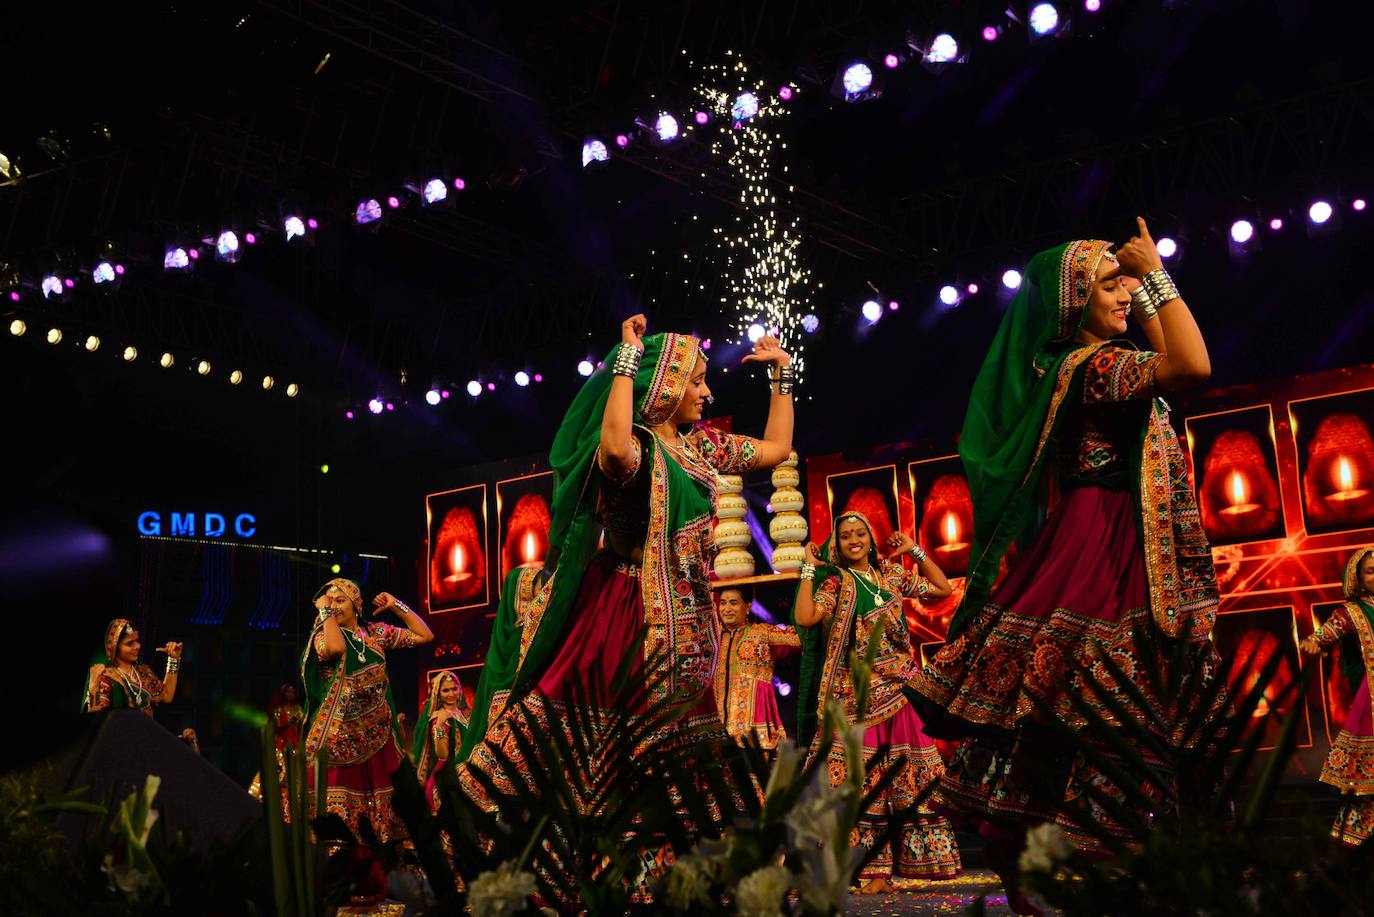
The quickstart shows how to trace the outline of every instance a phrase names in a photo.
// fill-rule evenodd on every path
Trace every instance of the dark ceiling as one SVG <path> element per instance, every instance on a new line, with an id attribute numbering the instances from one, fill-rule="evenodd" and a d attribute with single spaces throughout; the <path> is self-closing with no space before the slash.
<path id="1" fill-rule="evenodd" d="M 653 328 L 687 328 L 724 338 L 719 281 L 700 268 L 705 227 L 733 218 L 730 178 L 698 141 L 658 150 L 636 145 L 595 173 L 581 169 L 578 148 L 587 133 L 623 130 L 639 113 L 686 98 L 697 62 L 743 53 L 760 73 L 801 86 L 786 131 L 793 196 L 783 211 L 801 221 L 804 260 L 822 284 L 797 440 L 809 454 L 922 439 L 950 442 L 1003 301 L 995 279 L 1039 249 L 1074 236 L 1126 237 L 1138 212 L 1184 246 L 1175 273 L 1214 348 L 1215 383 L 1230 384 L 1370 360 L 1374 298 L 1358 273 L 1374 234 L 1349 200 L 1374 190 L 1374 80 L 1363 13 L 1305 2 L 1106 0 L 1097 15 L 1078 11 L 1069 36 L 1033 44 L 1016 28 L 991 45 L 975 37 L 1005 3 L 790 2 L 520 3 L 294 0 L 178 5 L 161 1 L 82 8 L 9 4 L 0 32 L 5 99 L 0 148 L 25 174 L 0 184 L 0 262 L 30 284 L 48 270 L 78 270 L 108 244 L 130 268 L 121 289 L 108 297 L 80 287 L 68 303 L 44 303 L 30 289 L 15 310 L 35 329 L 1 352 L 27 488 L 118 515 L 136 501 L 273 500 L 299 540 L 401 550 L 414 545 L 421 495 L 465 465 L 544 450 L 577 383 L 576 361 L 609 348 L 623 316 L 644 308 Z M 938 28 L 964 38 L 970 59 L 935 75 L 915 65 L 889 74 L 881 100 L 845 105 L 827 94 L 837 66 L 855 54 L 878 55 Z M 188 278 L 161 271 L 162 250 L 226 227 L 272 226 L 293 210 L 321 220 L 311 249 L 288 249 L 271 232 L 236 266 L 204 263 Z M 453 207 L 390 213 L 376 234 L 350 227 L 355 203 L 437 173 L 467 180 Z M 762 388 L 735 375 L 717 377 L 718 400 L 745 428 L 761 424 Z M 1234 217 L 1289 219 L 1243 258 L 1228 252 L 1224 233 Z M 461 384 L 474 377 L 498 381 L 497 393 L 427 407 L 421 396 L 433 381 Z M 229 366 L 301 383 L 300 399 L 223 381 Z M 856 312 L 871 286 L 905 306 L 862 335 Z M 1339 226 L 1311 237 L 1301 213 L 1318 193 L 1338 204 Z M 934 306 L 937 287 L 978 281 L 983 290 L 951 311 Z M 375 393 L 397 405 L 381 418 L 343 419 Z M 509 382 L 521 367 L 547 378 L 526 390 Z M 125 366 L 116 355 L 127 340 L 141 347 L 139 362 Z M 94 332 L 110 345 L 91 355 L 74 343 Z M 68 329 L 60 348 L 40 342 L 48 324 Z M 166 348 L 182 357 L 167 371 L 149 357 Z M 214 363 L 204 380 L 187 369 L 192 356 Z"/>

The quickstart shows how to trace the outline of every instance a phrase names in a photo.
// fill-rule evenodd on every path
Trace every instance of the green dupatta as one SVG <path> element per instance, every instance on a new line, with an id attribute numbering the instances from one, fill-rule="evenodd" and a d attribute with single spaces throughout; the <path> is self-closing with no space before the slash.
<path id="1" fill-rule="evenodd" d="M 504 579 L 487 651 L 475 693 L 468 726 L 464 731 L 462 745 L 456 755 L 457 762 L 466 761 L 472 749 L 485 733 L 491 706 L 500 694 L 508 695 L 513 686 L 521 658 L 522 628 L 519 619 L 521 576 L 527 572 L 527 568 L 517 568 L 510 571 Z"/>
<path id="2" fill-rule="evenodd" d="M 428 695 L 419 712 L 413 734 L 411 757 L 416 766 L 418 779 L 423 785 L 436 765 L 430 734 L 432 711 L 440 705 L 439 695 L 445 680 L 453 680 L 457 685 L 457 677 L 452 672 L 444 671 L 432 679 Z M 464 697 L 459 683 L 459 713 L 465 718 L 448 721 L 450 760 L 463 740 L 471 711 L 463 711 Z"/>
<path id="3" fill-rule="evenodd" d="M 1362 612 L 1370 625 L 1370 629 L 1374 631 L 1374 606 L 1362 594 L 1360 586 L 1358 568 L 1364 558 L 1374 552 L 1374 548 L 1362 548 L 1354 553 L 1347 563 L 1342 585 L 1348 613 L 1352 615 Z M 1340 654 L 1339 667 L 1343 675 L 1354 689 L 1358 688 L 1359 683 L 1367 674 L 1364 658 L 1363 646 L 1360 652 L 1350 652 L 1343 649 Z"/>
<path id="4" fill-rule="evenodd" d="M 691 640 L 690 628 L 677 628 L 670 603 L 711 608 L 704 564 L 690 563 L 684 568 L 671 562 L 678 542 L 709 541 L 713 496 L 669 457 L 650 429 L 673 416 L 698 359 L 704 359 L 698 339 L 688 335 L 662 333 L 644 337 L 643 359 L 634 381 L 635 425 L 647 445 L 640 461 L 650 463 L 650 522 L 641 575 L 650 640 L 664 640 L 675 653 L 696 645 L 698 654 L 702 651 L 701 639 Z M 565 415 L 549 455 L 554 477 L 550 549 L 544 568 L 552 575 L 535 599 L 539 623 L 522 661 L 517 654 L 513 672 L 508 647 L 495 659 L 498 670 L 478 694 L 459 760 L 465 760 L 489 727 L 488 709 L 481 704 L 510 682 L 509 703 L 531 690 L 562 644 L 585 569 L 598 549 L 602 528 L 598 510 L 602 477 L 596 464 L 601 426 L 614 375 L 603 367 L 587 379 Z M 687 666 L 673 675 L 704 682 L 710 671 L 704 660 L 700 666 Z M 615 350 L 602 363 L 614 363 Z"/>

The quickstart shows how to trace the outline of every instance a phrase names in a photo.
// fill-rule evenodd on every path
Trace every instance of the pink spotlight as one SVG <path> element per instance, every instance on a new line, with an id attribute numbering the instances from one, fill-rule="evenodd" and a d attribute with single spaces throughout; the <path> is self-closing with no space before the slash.
<path id="1" fill-rule="evenodd" d="M 21 298 L 20 292 L 15 291 L 10 292 L 10 299 L 14 302 L 19 302 Z"/>
<path id="2" fill-rule="evenodd" d="M 352 410 L 348 410 L 345 414 L 346 418 L 350 420 L 354 419 L 354 413 Z"/>
<path id="3" fill-rule="evenodd" d="M 992 42 L 997 40 L 999 36 L 999 31 L 996 27 L 989 25 L 982 28 L 981 36 L 985 42 Z"/>
<path id="4" fill-rule="evenodd" d="M 712 345 L 710 338 L 703 340 L 701 345 L 703 350 L 711 350 Z"/>
<path id="5" fill-rule="evenodd" d="M 897 311 L 900 307 L 899 302 L 895 300 L 891 300 L 888 304 L 889 310 L 893 311 Z"/>
<path id="6" fill-rule="evenodd" d="M 256 240 L 256 235 L 250 232 L 245 234 L 244 239 L 247 244 L 255 244 Z"/>
<path id="7" fill-rule="evenodd" d="M 900 64 L 900 58 L 894 53 L 887 53 L 884 58 L 884 65 L 889 69 L 896 69 Z"/>
<path id="8" fill-rule="evenodd" d="M 116 264 L 114 269 L 116 274 L 122 276 L 125 272 L 124 266 L 120 264 Z"/>
<path id="9" fill-rule="evenodd" d="M 496 386 L 494 382 L 488 382 L 487 385 L 487 390 L 493 393 L 496 389 Z"/>
<path id="10" fill-rule="evenodd" d="M 199 250 L 194 248 L 188 250 L 188 255 L 191 260 L 198 260 L 199 256 Z"/>
<path id="11" fill-rule="evenodd" d="M 1085 0 L 1084 7 L 1087 12 L 1093 13 L 1098 12 L 1101 8 L 1101 0 Z"/>
<path id="12" fill-rule="evenodd" d="M 394 403 L 388 401 L 385 405 L 386 411 L 394 411 Z"/>
<path id="13" fill-rule="evenodd" d="M 318 229 L 318 224 L 317 219 L 311 218 L 307 220 L 308 227 L 312 230 Z"/>
<path id="14" fill-rule="evenodd" d="M 389 207 L 393 209 L 399 208 L 400 202 L 398 198 L 394 195 L 388 197 L 387 202 Z"/>
<path id="15" fill-rule="evenodd" d="M 456 190 L 465 190 L 466 186 L 465 179 L 459 177 L 454 179 L 453 185 Z"/>
<path id="16" fill-rule="evenodd" d="M 1357 211 L 1364 211 L 1367 205 L 1366 200 L 1362 198 L 1357 198 L 1352 203 L 1353 209 Z"/>
<path id="17" fill-rule="evenodd" d="M 778 94 L 782 100 L 787 101 L 793 97 L 793 90 L 791 86 L 786 85 L 779 87 Z"/>
<path id="18" fill-rule="evenodd" d="M 70 289 L 74 288 L 74 279 L 68 278 L 63 281 L 66 288 Z"/>
<path id="19" fill-rule="evenodd" d="M 976 295 L 979 291 L 979 285 L 976 283 L 971 283 L 967 285 L 967 293 L 970 295 Z"/>
<path id="20" fill-rule="evenodd" d="M 451 396 L 451 392 L 447 389 L 443 389 L 440 393 L 442 399 L 447 399 Z"/>
<path id="21" fill-rule="evenodd" d="M 618 147 L 623 148 L 627 147 L 629 142 L 629 137 L 625 134 L 617 134 L 615 140 Z"/>
<path id="22" fill-rule="evenodd" d="M 539 383 L 543 381 L 543 375 L 537 372 L 534 376 L 534 382 Z"/>
<path id="23" fill-rule="evenodd" d="M 1276 217 L 1269 220 L 1269 228 L 1273 231 L 1280 231 L 1283 227 L 1283 219 Z"/>

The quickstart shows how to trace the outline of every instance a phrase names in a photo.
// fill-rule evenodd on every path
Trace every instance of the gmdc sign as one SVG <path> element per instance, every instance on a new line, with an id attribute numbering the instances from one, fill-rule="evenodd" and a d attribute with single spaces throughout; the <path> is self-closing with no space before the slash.
<path id="1" fill-rule="evenodd" d="M 142 535 L 155 536 L 168 535 L 172 537 L 220 537 L 230 533 L 241 538 L 250 538 L 256 533 L 257 524 L 255 515 L 244 513 L 232 517 L 232 526 L 229 518 L 222 514 L 211 512 L 203 513 L 200 517 L 194 512 L 173 512 L 169 514 L 168 527 L 165 533 L 162 514 L 156 511 L 144 511 L 138 516 L 137 523 L 138 530 Z"/>

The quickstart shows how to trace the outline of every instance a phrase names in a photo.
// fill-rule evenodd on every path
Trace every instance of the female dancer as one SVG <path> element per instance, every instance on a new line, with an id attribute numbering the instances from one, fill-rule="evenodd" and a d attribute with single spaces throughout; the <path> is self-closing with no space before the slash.
<path id="1" fill-rule="evenodd" d="M 300 728 L 304 721 L 305 712 L 298 702 L 294 685 L 284 683 L 279 688 L 268 705 L 267 712 L 269 718 L 274 723 L 276 735 L 276 746 L 279 753 L 287 745 L 294 747 L 298 746 L 300 741 Z"/>
<path id="2" fill-rule="evenodd" d="M 901 691 L 917 667 L 903 608 L 903 597 L 944 598 L 953 590 L 937 564 L 906 533 L 896 532 L 886 542 L 893 558 L 909 552 L 916 560 L 916 569 L 908 573 L 899 562 L 881 560 L 868 518 L 852 511 L 836 519 L 829 539 L 819 553 L 809 543 L 794 608 L 796 624 L 811 631 L 805 638 L 799 715 L 819 716 L 828 701 L 841 704 L 847 724 L 864 726 L 862 747 L 867 766 L 864 794 L 898 756 L 904 757 L 896 777 L 861 815 L 851 843 L 873 849 L 890 819 L 912 807 L 921 792 L 945 770 L 933 740 L 924 734 L 921 720 Z M 895 892 L 890 878 L 948 879 L 958 875 L 962 864 L 954 834 L 945 818 L 934 814 L 923 803 L 916 818 L 903 825 L 890 847 L 879 850 L 861 873 L 863 894 Z M 880 636 L 865 708 L 860 715 L 849 659 L 851 652 L 862 656 L 875 629 Z M 842 742 L 835 741 L 829 752 L 828 775 L 833 787 L 846 781 L 847 765 Z M 825 736 L 817 733 L 811 745 L 815 755 Z"/>
<path id="3" fill-rule="evenodd" d="M 1341 806 L 1331 832 L 1344 846 L 1357 847 L 1374 835 L 1374 744 L 1374 714 L 1371 710 L 1371 679 L 1374 675 L 1374 546 L 1357 550 L 1347 564 L 1343 584 L 1346 601 L 1327 621 L 1302 643 L 1301 648 L 1307 655 L 1317 655 L 1352 633 L 1357 638 L 1343 646 L 1340 658 L 1341 673 L 1357 688 L 1347 718 L 1328 756 L 1319 779 L 1342 792 Z"/>
<path id="4" fill-rule="evenodd" d="M 773 679 L 775 657 L 800 649 L 800 639 L 793 628 L 748 621 L 750 603 L 741 588 L 720 589 L 717 598 L 718 611 L 722 629 L 722 643 L 715 667 L 713 689 L 718 711 L 729 735 L 738 743 L 753 745 L 770 753 L 787 736 L 778 708 Z"/>
<path id="5" fill-rule="evenodd" d="M 695 336 L 671 333 L 643 337 L 647 320 L 639 314 L 621 324 L 622 342 L 605 361 L 608 368 L 588 378 L 565 417 L 551 452 L 555 489 L 548 567 L 553 575 L 540 590 L 531 611 L 538 623 L 516 674 L 507 708 L 488 728 L 482 704 L 475 705 L 470 731 L 483 737 L 457 773 L 466 793 L 483 806 L 493 806 L 472 772 L 481 770 L 503 791 L 522 775 L 545 765 L 526 760 L 510 736 L 512 728 L 549 730 L 567 722 L 566 705 L 572 685 L 600 680 L 603 694 L 592 702 L 606 706 L 609 679 L 627 653 L 656 654 L 665 670 L 649 701 L 680 700 L 691 712 L 665 727 L 668 737 L 687 734 L 719 720 L 707 695 L 718 639 L 708 582 L 712 520 L 719 475 L 777 465 L 792 449 L 791 360 L 773 337 L 762 337 L 744 361 L 772 364 L 770 409 L 764 439 L 683 429 L 698 422 L 711 394 L 706 382 L 707 360 Z M 491 749 L 498 746 L 518 767 L 514 773 L 504 773 Z M 604 528 L 604 549 L 597 549 Z"/>
<path id="6" fill-rule="evenodd" d="M 386 650 L 424 645 L 434 639 L 430 628 L 415 612 L 385 591 L 373 599 L 373 615 L 392 609 L 405 624 L 405 628 L 364 620 L 361 589 L 354 581 L 338 577 L 327 582 L 314 596 L 319 614 L 299 664 L 307 700 L 305 752 L 311 758 L 321 750 L 325 759 L 326 810 L 340 815 L 357 837 L 361 820 L 368 818 L 378 841 L 383 844 L 403 836 L 404 827 L 392 808 L 392 775 L 401 763 L 400 733 L 386 667 Z"/>
<path id="7" fill-rule="evenodd" d="M 438 799 L 435 789 L 438 772 L 451 755 L 458 750 L 469 721 L 470 709 L 465 695 L 456 675 L 450 671 L 443 671 L 432 679 L 430 693 L 418 716 L 414 732 L 413 757 L 417 764 L 417 778 L 424 787 L 432 809 L 438 811 Z"/>
<path id="8" fill-rule="evenodd" d="M 1068 699 L 1076 695 L 1113 723 L 1113 714 L 1094 692 L 1109 689 L 1130 710 L 1129 701 L 1097 659 L 1109 655 L 1159 711 L 1163 741 L 1174 742 L 1179 713 L 1153 694 L 1145 670 L 1162 671 L 1176 637 L 1189 639 L 1201 683 L 1185 684 L 1177 697 L 1196 697 L 1221 674 L 1209 636 L 1219 597 L 1210 553 L 1167 406 L 1154 396 L 1198 384 L 1211 372 L 1207 351 L 1195 321 L 1169 277 L 1142 218 L 1138 234 L 1113 255 L 1107 241 L 1075 241 L 1038 254 L 1031 261 L 974 386 L 959 446 L 975 505 L 975 540 L 966 595 L 951 624 L 947 643 L 909 684 L 930 735 L 962 740 L 935 795 L 937 801 L 984 820 L 985 858 L 1002 878 L 1014 907 L 1033 912 L 1018 890 L 1015 862 L 1027 826 L 1058 821 L 1080 847 L 1096 849 L 1069 810 L 1083 799 L 1082 786 L 1111 784 L 1085 757 L 1068 752 L 1039 726 L 1032 697 L 1051 703 L 1055 720 L 1083 729 Z M 1142 353 L 1110 339 L 1124 333 L 1132 310 L 1155 351 Z M 1019 541 L 1024 557 L 996 591 L 990 589 L 1012 541 Z M 1097 685 L 1084 685 L 1067 660 L 1094 669 Z M 1205 716 L 1221 716 L 1228 705 L 1223 691 Z M 1093 813 L 1100 825 L 1115 825 L 1105 813 Z M 1021 825 L 1020 830 L 993 829 L 992 823 Z"/>
<path id="9" fill-rule="evenodd" d="M 110 622 L 106 629 L 104 641 L 104 661 L 93 664 L 90 669 L 83 704 L 85 711 L 92 712 L 113 708 L 135 708 L 149 716 L 153 716 L 152 703 L 170 703 L 175 694 L 184 644 L 171 642 L 156 650 L 168 654 L 164 679 L 159 679 L 148 665 L 140 662 L 141 644 L 139 633 L 128 619 L 119 618 Z"/>

